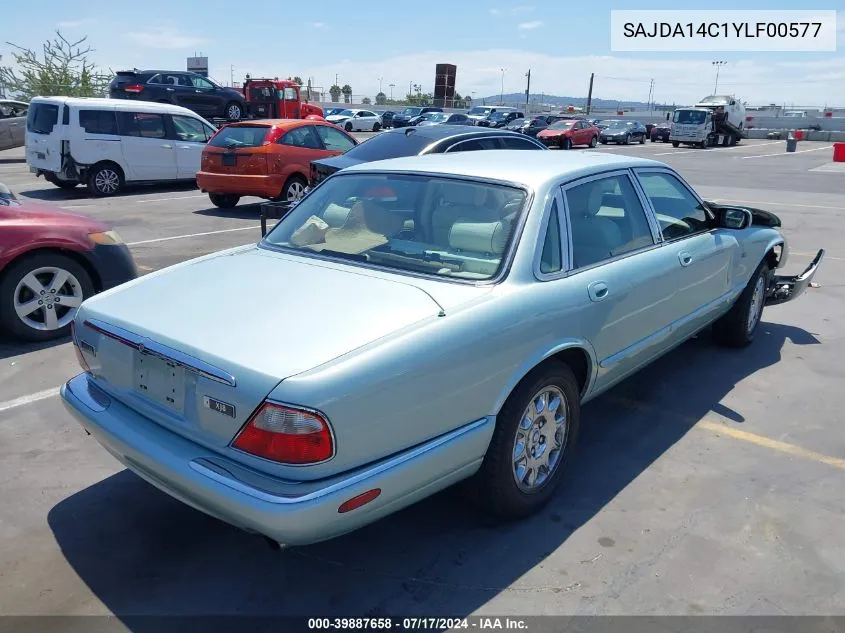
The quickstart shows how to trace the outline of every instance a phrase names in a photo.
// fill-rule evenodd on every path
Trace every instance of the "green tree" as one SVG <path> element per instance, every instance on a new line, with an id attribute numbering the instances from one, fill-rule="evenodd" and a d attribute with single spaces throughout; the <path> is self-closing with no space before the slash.
<path id="1" fill-rule="evenodd" d="M 456 91 L 455 93 L 454 91 L 453 100 L 455 102 L 459 102 L 463 100 L 462 96 Z"/>
<path id="2" fill-rule="evenodd" d="M 340 96 L 342 91 L 340 87 L 336 84 L 331 86 L 329 91 L 331 96 L 331 101 L 335 103 L 339 102 Z"/>
<path id="3" fill-rule="evenodd" d="M 362 104 L 365 105 L 371 105 L 372 102 L 370 98 L 368 97 L 364 97 L 362 100 Z"/>
<path id="4" fill-rule="evenodd" d="M 352 89 L 349 84 L 345 84 L 341 89 L 342 95 L 343 93 L 345 103 L 351 103 Z"/>
<path id="5" fill-rule="evenodd" d="M 387 97 L 384 92 L 380 92 L 376 95 L 375 99 L 377 105 L 386 105 L 387 101 Z"/>
<path id="6" fill-rule="evenodd" d="M 64 96 L 85 97 L 104 96 L 111 76 L 102 72 L 88 59 L 88 55 L 94 51 L 87 43 L 87 36 L 72 42 L 65 38 L 57 29 L 56 37 L 43 43 L 40 57 L 35 51 L 7 42 L 14 50 L 12 55 L 16 69 L 11 66 L 0 67 L 0 79 L 9 93 L 28 102 L 33 96 Z"/>

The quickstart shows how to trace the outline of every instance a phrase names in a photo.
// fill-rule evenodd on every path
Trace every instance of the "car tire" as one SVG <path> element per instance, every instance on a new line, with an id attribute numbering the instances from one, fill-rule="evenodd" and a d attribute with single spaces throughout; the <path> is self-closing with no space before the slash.
<path id="1" fill-rule="evenodd" d="M 589 146 L 591 148 L 595 148 L 597 145 L 598 140 L 597 136 L 594 135 L 591 139 Z"/>
<path id="2" fill-rule="evenodd" d="M 572 148 L 572 141 L 570 138 L 566 137 L 562 137 L 559 143 L 560 147 L 560 149 L 567 150 L 573 149 Z"/>
<path id="3" fill-rule="evenodd" d="M 238 203 L 240 199 L 240 196 L 233 194 L 229 194 L 209 193 L 209 199 L 217 208 L 234 208 Z"/>
<path id="4" fill-rule="evenodd" d="M 307 180 L 303 177 L 299 175 L 293 175 L 288 178 L 283 187 L 279 199 L 281 201 L 292 201 L 300 199 L 304 194 L 305 190 L 308 186 Z"/>
<path id="5" fill-rule="evenodd" d="M 40 252 L 14 261 L 6 270 L 0 283 L 0 325 L 18 339 L 34 342 L 45 341 L 66 336 L 70 330 L 70 323 L 80 303 L 96 292 L 90 275 L 82 265 L 68 256 L 51 252 Z M 23 279 L 32 273 L 44 287 L 45 299 L 37 299 L 40 295 L 30 287 L 23 284 Z M 48 287 L 57 274 L 67 275 L 66 281 L 53 294 Z M 48 311 L 57 317 L 56 327 L 41 330 L 37 325 L 48 326 Z M 45 301 L 31 312 L 20 314 L 31 301 Z M 72 297 L 75 305 L 67 306 Z M 67 298 L 65 304 L 60 303 L 62 298 Z"/>
<path id="6" fill-rule="evenodd" d="M 628 146 L 631 142 L 631 137 L 630 135 L 626 135 L 626 136 L 623 143 Z"/>
<path id="7" fill-rule="evenodd" d="M 680 146 L 680 142 L 676 141 L 672 141 L 671 143 L 673 147 L 673 148 L 677 148 Z"/>
<path id="8" fill-rule="evenodd" d="M 233 101 L 226 104 L 224 111 L 224 117 L 229 121 L 238 121 L 243 118 L 244 109 L 242 105 L 237 102 Z"/>
<path id="9" fill-rule="evenodd" d="M 603 145 L 605 145 L 609 142 L 606 140 L 602 140 L 599 142 Z"/>
<path id="10" fill-rule="evenodd" d="M 645 144 L 646 138 L 644 134 L 640 137 L 640 144 Z"/>
<path id="11" fill-rule="evenodd" d="M 114 163 L 104 162 L 95 164 L 88 172 L 87 187 L 90 194 L 96 197 L 105 197 L 114 195 L 120 191 L 124 185 L 124 177 L 122 169 Z"/>
<path id="12" fill-rule="evenodd" d="M 377 122 L 375 123 L 374 123 L 372 131 L 374 132 L 378 132 L 381 128 L 381 125 Z"/>
<path id="13" fill-rule="evenodd" d="M 745 347 L 751 344 L 761 321 L 771 274 L 768 262 L 764 260 L 757 268 L 745 288 L 729 311 L 713 324 L 713 335 L 717 343 L 724 346 L 738 348 Z"/>
<path id="14" fill-rule="evenodd" d="M 353 125 L 349 122 L 347 122 L 344 127 L 344 129 L 348 132 L 354 131 L 353 130 Z"/>
<path id="15" fill-rule="evenodd" d="M 569 366 L 557 361 L 549 361 L 533 369 L 514 389 L 497 416 L 495 430 L 479 471 L 468 481 L 468 489 L 472 499 L 487 513 L 499 519 L 517 519 L 536 513 L 552 498 L 572 460 L 578 436 L 580 412 L 580 390 L 574 374 Z M 543 457 L 556 452 L 549 449 L 549 442 L 557 440 L 560 444 L 554 464 L 542 483 L 535 485 L 533 490 L 526 485 L 530 478 L 530 467 L 521 476 L 514 455 L 519 439 L 518 431 L 526 418 L 525 414 L 543 393 L 561 394 L 559 407 L 564 407 L 564 418 L 561 437 L 556 432 L 554 438 L 542 436 L 547 424 L 556 425 L 557 417 L 553 412 L 551 420 L 543 416 L 535 417 L 534 423 L 544 420 L 543 425 L 528 431 L 536 434 L 533 441 L 544 438 L 546 447 Z"/>

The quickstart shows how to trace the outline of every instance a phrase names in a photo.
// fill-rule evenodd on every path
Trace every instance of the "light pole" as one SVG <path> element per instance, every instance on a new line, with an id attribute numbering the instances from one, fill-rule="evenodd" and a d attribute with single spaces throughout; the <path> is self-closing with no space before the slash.
<path id="1" fill-rule="evenodd" d="M 391 83 L 392 84 L 389 84 L 390 92 L 390 96 L 391 102 L 393 99 L 393 89 L 395 86 L 395 84 Z"/>
<path id="2" fill-rule="evenodd" d="M 712 61 L 712 65 L 716 67 L 716 77 L 714 90 L 714 94 L 716 94 L 718 90 L 718 84 L 720 67 L 727 64 L 727 61 Z"/>
<path id="3" fill-rule="evenodd" d="M 382 93 L 382 87 L 383 77 L 379 77 L 378 79 L 379 83 L 379 93 Z"/>
<path id="4" fill-rule="evenodd" d="M 501 79 L 501 83 L 500 104 L 504 105 L 503 99 L 504 85 L 504 78 L 505 70 L 506 69 L 502 68 L 500 70 L 502 74 Z"/>

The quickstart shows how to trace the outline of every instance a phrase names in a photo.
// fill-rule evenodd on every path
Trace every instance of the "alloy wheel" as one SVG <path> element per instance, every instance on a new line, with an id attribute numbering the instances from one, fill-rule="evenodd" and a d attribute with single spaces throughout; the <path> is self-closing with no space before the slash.
<path id="1" fill-rule="evenodd" d="M 36 330 L 49 331 L 60 329 L 70 323 L 84 298 L 81 284 L 75 276 L 62 268 L 48 266 L 32 270 L 19 281 L 14 292 L 14 310 L 20 320 L 29 327 Z"/>
<path id="2" fill-rule="evenodd" d="M 759 323 L 762 312 L 765 296 L 765 283 L 764 276 L 760 275 L 755 284 L 749 308 L 749 312 L 747 324 L 748 334 L 753 333 Z"/>
<path id="3" fill-rule="evenodd" d="M 556 386 L 546 386 L 535 394 L 524 411 L 516 432 L 513 445 L 512 464 L 513 475 L 519 489 L 528 493 L 535 492 L 544 486 L 559 466 L 568 438 L 568 409 L 565 394 Z"/>

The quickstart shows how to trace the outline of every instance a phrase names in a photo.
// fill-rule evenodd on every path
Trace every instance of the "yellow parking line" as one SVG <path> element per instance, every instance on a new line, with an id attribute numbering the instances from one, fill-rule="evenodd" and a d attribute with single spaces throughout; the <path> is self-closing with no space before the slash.
<path id="1" fill-rule="evenodd" d="M 804 459 L 827 465 L 845 471 L 845 459 L 829 456 L 785 442 L 771 439 L 767 437 L 735 428 L 726 424 L 703 421 L 699 421 L 696 427 L 744 441 L 763 447 Z"/>
<path id="2" fill-rule="evenodd" d="M 807 257 L 814 258 L 818 253 L 808 253 L 797 251 L 790 251 L 790 255 L 794 255 L 802 257 Z M 830 256 L 825 253 L 825 260 L 832 259 L 830 260 L 845 261 L 845 258 L 839 257 Z"/>

